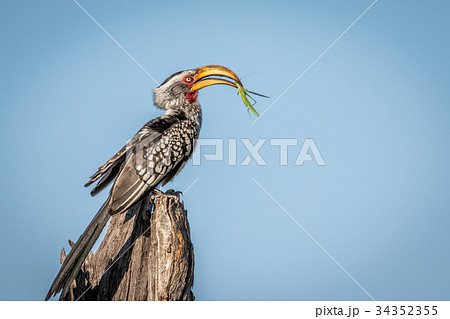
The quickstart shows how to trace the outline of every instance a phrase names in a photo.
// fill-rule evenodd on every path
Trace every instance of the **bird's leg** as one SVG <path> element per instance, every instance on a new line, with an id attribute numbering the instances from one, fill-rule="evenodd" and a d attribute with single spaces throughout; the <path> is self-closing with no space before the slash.
<path id="1" fill-rule="evenodd" d="M 151 191 L 152 195 L 150 196 L 153 198 L 155 198 L 159 196 L 163 196 L 163 195 L 168 197 L 180 199 L 178 198 L 183 195 L 183 193 L 179 191 L 176 191 L 172 189 L 167 190 L 165 193 L 162 191 L 156 188 Z"/>
<path id="2" fill-rule="evenodd" d="M 156 188 L 155 188 L 151 191 L 153 193 L 151 194 L 155 196 L 159 196 L 161 195 L 165 193 L 160 190 Z"/>
<path id="3" fill-rule="evenodd" d="M 166 193 L 166 195 L 172 196 L 176 196 L 178 197 L 183 196 L 183 192 L 178 191 L 171 189 L 169 189 Z"/>
<path id="4" fill-rule="evenodd" d="M 159 196 L 164 195 L 164 194 L 165 193 L 160 190 L 156 188 L 154 188 L 151 192 L 150 201 L 153 202 L 154 202 L 155 198 Z"/>
<path id="5" fill-rule="evenodd" d="M 153 201 L 156 197 L 161 196 L 165 196 L 169 198 L 171 198 L 177 201 L 179 200 L 181 195 L 183 195 L 183 193 L 179 191 L 176 191 L 172 189 L 167 190 L 165 193 L 162 191 L 156 188 L 152 190 L 150 200 Z"/>
<path id="6" fill-rule="evenodd" d="M 167 191 L 165 195 L 170 198 L 171 198 L 176 201 L 179 201 L 181 196 L 183 195 L 183 193 L 178 191 L 172 190 L 174 189 L 171 189 L 167 190 Z"/>

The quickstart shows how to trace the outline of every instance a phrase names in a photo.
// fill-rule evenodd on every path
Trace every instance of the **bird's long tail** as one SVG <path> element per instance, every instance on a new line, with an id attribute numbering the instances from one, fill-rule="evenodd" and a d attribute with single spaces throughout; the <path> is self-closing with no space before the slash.
<path id="1" fill-rule="evenodd" d="M 61 300 L 66 295 L 70 287 L 80 270 L 82 264 L 94 245 L 109 220 L 110 216 L 109 200 L 107 200 L 92 220 L 78 240 L 72 248 L 70 252 L 65 259 L 45 299 L 45 301 L 62 290 L 60 298 Z"/>

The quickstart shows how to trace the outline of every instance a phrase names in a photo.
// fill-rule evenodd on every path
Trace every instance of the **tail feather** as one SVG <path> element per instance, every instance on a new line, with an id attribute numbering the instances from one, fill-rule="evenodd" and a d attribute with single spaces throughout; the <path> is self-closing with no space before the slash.
<path id="1" fill-rule="evenodd" d="M 92 220 L 78 240 L 72 248 L 70 252 L 65 259 L 62 266 L 54 280 L 45 299 L 47 300 L 62 290 L 60 300 L 68 293 L 70 287 L 80 270 L 82 264 L 94 245 L 109 220 L 110 216 L 109 200 L 107 200 Z"/>

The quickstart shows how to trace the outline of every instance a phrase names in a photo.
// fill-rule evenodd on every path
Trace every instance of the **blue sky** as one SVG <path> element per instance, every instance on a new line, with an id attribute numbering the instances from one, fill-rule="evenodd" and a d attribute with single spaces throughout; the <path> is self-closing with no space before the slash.
<path id="1" fill-rule="evenodd" d="M 448 300 L 450 291 L 449 218 L 450 203 L 449 132 L 449 3 L 445 1 L 379 1 L 254 125 L 234 89 L 215 85 L 199 92 L 204 116 L 201 138 L 248 139 L 254 144 L 261 138 L 313 139 L 327 164 L 321 167 L 311 160 L 302 166 L 293 166 L 301 145 L 290 148 L 288 166 L 280 166 L 278 148 L 265 144 L 260 150 L 269 165 L 228 166 L 227 161 L 203 161 L 199 167 L 190 163 L 168 187 L 183 191 L 199 178 L 183 199 L 187 207 L 196 257 L 194 292 L 198 300 L 367 300 L 371 299 L 252 179 L 256 180 L 376 300 Z M 0 196 L 2 204 L 0 231 L 2 258 L 0 265 L 0 300 L 42 300 L 59 268 L 59 251 L 69 238 L 75 241 L 106 198 L 107 192 L 92 199 L 83 185 L 96 168 L 117 151 L 145 122 L 162 114 L 152 104 L 153 81 L 72 1 L 3 1 L 0 6 L 1 71 L 0 84 L 2 150 Z M 272 96 L 270 100 L 258 99 L 257 110 L 261 113 L 341 34 L 371 3 L 371 1 L 251 1 L 243 2 L 179 1 L 162 2 L 136 1 L 85 1 L 80 2 L 159 83 L 176 71 L 215 63 L 235 70 L 248 88 Z M 238 140 L 238 164 L 249 154 Z"/>

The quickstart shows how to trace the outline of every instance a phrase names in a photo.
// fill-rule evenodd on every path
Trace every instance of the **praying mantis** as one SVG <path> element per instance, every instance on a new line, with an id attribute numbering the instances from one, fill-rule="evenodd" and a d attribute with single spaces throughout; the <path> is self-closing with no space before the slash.
<path id="1" fill-rule="evenodd" d="M 238 94 L 239 94 L 247 109 L 247 111 L 251 110 L 258 118 L 260 116 L 256 110 L 255 111 L 254 105 L 258 102 L 249 94 L 253 94 L 264 98 L 268 98 L 270 97 L 254 92 L 250 91 L 246 89 L 241 85 L 237 82 L 235 82 L 236 85 L 238 90 Z M 254 102 L 253 104 L 249 101 L 247 97 L 248 97 Z"/>

